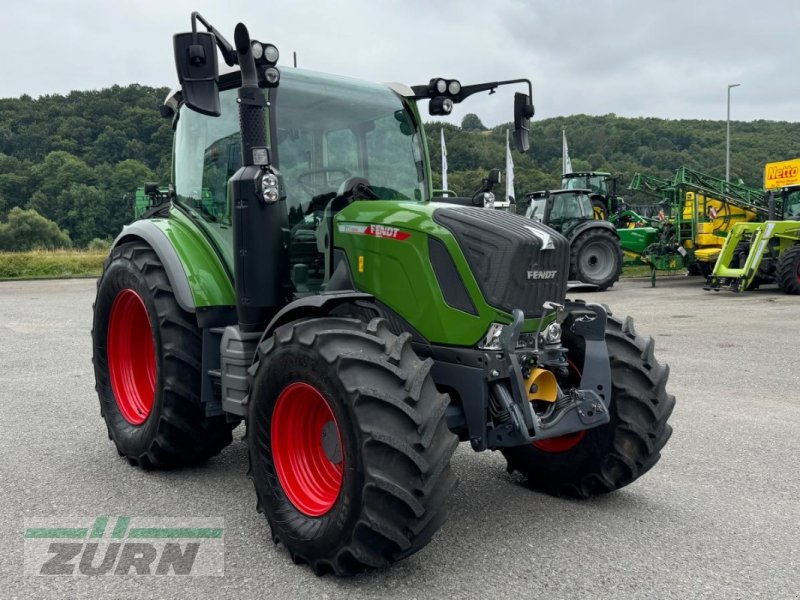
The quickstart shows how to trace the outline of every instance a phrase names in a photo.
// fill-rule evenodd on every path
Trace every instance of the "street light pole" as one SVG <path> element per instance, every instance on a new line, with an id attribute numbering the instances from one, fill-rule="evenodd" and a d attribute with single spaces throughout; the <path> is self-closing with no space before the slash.
<path id="1" fill-rule="evenodd" d="M 737 87 L 742 84 L 729 84 L 727 87 L 727 102 L 726 141 L 726 165 L 725 178 L 726 182 L 730 182 L 730 94 L 731 88 Z"/>

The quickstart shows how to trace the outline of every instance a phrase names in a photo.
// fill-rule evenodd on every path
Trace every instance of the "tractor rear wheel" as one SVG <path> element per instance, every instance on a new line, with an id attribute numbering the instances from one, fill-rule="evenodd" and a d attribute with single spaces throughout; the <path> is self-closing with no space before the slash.
<path id="1" fill-rule="evenodd" d="M 619 278 L 622 269 L 623 255 L 619 240 L 612 231 L 598 226 L 585 231 L 572 241 L 571 252 L 570 277 L 586 283 L 597 285 L 600 291 L 610 288 Z"/>
<path id="2" fill-rule="evenodd" d="M 283 543 L 295 563 L 308 563 L 317 574 L 351 575 L 369 568 L 385 566 L 408 556 L 425 546 L 446 518 L 446 499 L 456 483 L 449 462 L 459 440 L 448 430 L 445 415 L 448 397 L 438 392 L 430 375 L 432 360 L 420 360 L 411 348 L 410 334 L 394 335 L 380 318 L 366 323 L 357 319 L 324 317 L 282 325 L 259 346 L 257 363 L 252 367 L 253 384 L 249 399 L 247 434 L 251 477 L 254 481 L 258 511 L 266 514 L 274 543 Z"/>
<path id="3" fill-rule="evenodd" d="M 800 244 L 796 244 L 783 252 L 779 257 L 776 270 L 776 280 L 781 290 L 788 294 L 795 295 L 800 294 Z"/>
<path id="4" fill-rule="evenodd" d="M 105 261 L 103 273 L 99 280 L 94 310 L 93 335 L 93 363 L 102 416 L 120 455 L 125 456 L 131 464 L 145 468 L 166 467 L 198 463 L 220 452 L 231 440 L 231 426 L 224 416 L 207 417 L 200 399 L 202 346 L 201 333 L 192 316 L 181 309 L 176 300 L 162 264 L 154 251 L 145 243 L 135 242 L 116 246 Z"/>
<path id="5" fill-rule="evenodd" d="M 621 321 L 609 316 L 606 332 L 606 339 L 610 357 L 612 384 L 609 423 L 586 431 L 528 445 L 503 450 L 510 471 L 519 471 L 526 479 L 529 486 L 553 495 L 584 498 L 613 491 L 629 484 L 652 468 L 660 458 L 660 452 L 670 437 L 673 428 L 667 423 L 676 399 L 665 391 L 670 368 L 657 362 L 653 354 L 654 340 L 636 334 L 631 318 Z M 568 332 L 568 325 L 565 329 L 564 344 L 570 349 L 569 359 L 578 371 L 583 363 L 583 349 L 579 338 Z"/>

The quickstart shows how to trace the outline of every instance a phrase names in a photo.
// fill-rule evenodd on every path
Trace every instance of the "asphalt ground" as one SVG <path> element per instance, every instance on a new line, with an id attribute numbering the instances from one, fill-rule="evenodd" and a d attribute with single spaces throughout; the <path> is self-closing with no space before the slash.
<path id="1" fill-rule="evenodd" d="M 774 287 L 739 295 L 701 291 L 698 278 L 663 278 L 654 290 L 646 280 L 627 280 L 602 294 L 581 294 L 584 298 L 609 304 L 616 315 L 634 315 L 638 331 L 655 336 L 657 357 L 672 367 L 668 390 L 678 398 L 671 422 L 675 433 L 653 471 L 620 492 L 586 501 L 570 501 L 533 493 L 506 472 L 500 453 L 475 453 L 462 444 L 452 462 L 461 483 L 452 497 L 450 518 L 431 544 L 414 556 L 390 568 L 349 579 L 314 576 L 307 567 L 292 565 L 284 548 L 272 545 L 265 520 L 255 512 L 255 494 L 246 475 L 246 450 L 238 428 L 235 442 L 203 467 L 167 472 L 146 472 L 131 467 L 115 452 L 100 418 L 90 359 L 91 306 L 95 287 L 94 280 L 7 282 L 0 285 L 0 598 L 548 598 L 800 598 L 800 353 L 800 297 L 783 296 Z M 23 521 L 33 516 L 140 515 L 225 518 L 225 577 L 34 577 L 23 574 Z"/>

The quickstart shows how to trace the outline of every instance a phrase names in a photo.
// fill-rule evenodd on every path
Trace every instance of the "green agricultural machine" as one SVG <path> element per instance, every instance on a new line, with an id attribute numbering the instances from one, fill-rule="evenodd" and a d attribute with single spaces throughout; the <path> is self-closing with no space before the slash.
<path id="1" fill-rule="evenodd" d="M 629 210 L 613 215 L 612 220 L 617 225 L 627 265 L 643 264 L 650 266 L 654 286 L 656 271 L 687 271 L 691 275 L 708 276 L 711 272 L 727 236 L 736 224 L 763 220 L 779 209 L 765 201 L 763 191 L 732 183 L 681 166 L 672 178 L 668 180 L 636 173 L 632 179 L 629 189 L 650 195 L 658 199 L 660 208 L 656 217 L 644 218 Z"/>
<path id="2" fill-rule="evenodd" d="M 557 495 L 587 497 L 623 488 L 653 467 L 669 437 L 674 397 L 665 391 L 669 370 L 655 359 L 653 340 L 637 334 L 630 319 L 614 317 L 601 305 L 566 299 L 569 250 L 567 239 L 545 226 L 505 212 L 431 201 L 431 167 L 417 103 L 427 101 L 430 114 L 443 115 L 473 94 L 512 84 L 526 89 L 514 95 L 515 145 L 522 152 L 528 149 L 528 123 L 533 114 L 530 82 L 524 79 L 468 85 L 439 77 L 417 86 L 374 84 L 294 69 L 277 69 L 278 48 L 251 39 L 244 24 L 236 27 L 233 46 L 195 12 L 191 31 L 173 36 L 180 90 L 169 96 L 162 111 L 174 124 L 173 181 L 161 204 L 150 207 L 117 237 L 98 282 L 93 325 L 93 362 L 102 415 L 119 454 L 144 469 L 191 465 L 218 454 L 232 440 L 232 429 L 243 420 L 258 510 L 266 515 L 273 542 L 283 544 L 295 563 L 308 563 L 315 572 L 348 575 L 395 562 L 423 548 L 445 521 L 447 499 L 456 481 L 449 462 L 460 439 L 476 451 L 499 450 L 532 487 Z M 232 71 L 219 75 L 217 49 Z"/>
<path id="3" fill-rule="evenodd" d="M 788 294 L 800 294 L 800 159 L 790 160 L 765 165 L 765 192 L 762 205 L 766 206 L 770 220 L 762 222 L 736 223 L 727 237 L 704 289 L 718 291 L 722 288 L 737 292 L 756 289 L 763 284 L 776 283 L 781 290 Z"/>
<path id="4" fill-rule="evenodd" d="M 600 292 L 609 288 L 619 279 L 623 263 L 623 254 L 620 244 L 620 238 L 615 226 L 607 221 L 597 219 L 591 196 L 592 190 L 575 188 L 550 191 L 541 191 L 528 194 L 517 206 L 517 212 L 527 218 L 548 226 L 567 238 L 570 248 L 569 278 L 595 286 Z"/>

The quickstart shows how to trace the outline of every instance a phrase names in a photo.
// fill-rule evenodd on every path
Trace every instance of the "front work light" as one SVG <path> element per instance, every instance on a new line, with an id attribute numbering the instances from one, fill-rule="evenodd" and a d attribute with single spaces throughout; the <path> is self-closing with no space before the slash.
<path id="1" fill-rule="evenodd" d="M 442 96 L 438 96 L 431 99 L 429 105 L 429 113 L 432 115 L 449 115 L 452 111 L 453 107 L 453 103 L 452 99 Z"/>

